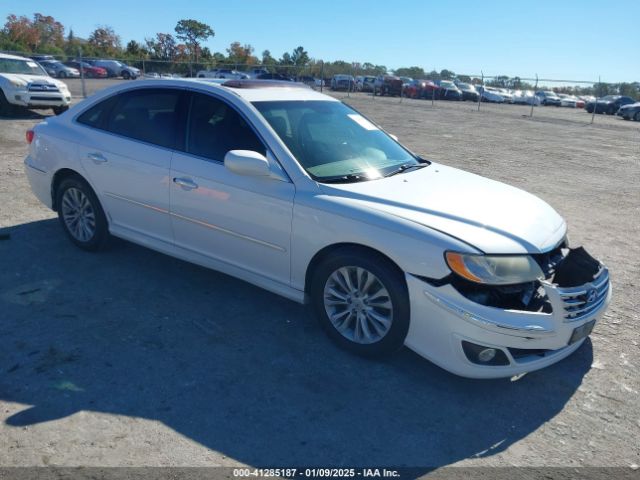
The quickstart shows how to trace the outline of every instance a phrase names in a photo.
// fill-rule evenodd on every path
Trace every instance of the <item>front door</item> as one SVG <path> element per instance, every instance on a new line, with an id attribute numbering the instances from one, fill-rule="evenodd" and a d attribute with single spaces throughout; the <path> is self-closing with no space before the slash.
<path id="1" fill-rule="evenodd" d="M 231 150 L 250 150 L 266 154 L 266 147 L 243 117 L 229 103 L 210 95 L 192 92 L 185 139 L 184 152 L 175 152 L 172 159 L 170 177 L 171 217 L 176 245 L 286 285 L 290 284 L 290 245 L 292 214 L 295 189 L 292 183 L 272 178 L 245 176 L 231 172 L 224 165 L 224 155 Z"/>

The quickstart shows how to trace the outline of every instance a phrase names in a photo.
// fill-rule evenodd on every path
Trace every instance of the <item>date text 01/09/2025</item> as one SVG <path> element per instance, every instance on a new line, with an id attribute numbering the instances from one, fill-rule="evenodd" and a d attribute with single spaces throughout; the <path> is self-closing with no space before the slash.
<path id="1" fill-rule="evenodd" d="M 302 478 L 347 478 L 351 477 L 376 478 L 392 478 L 401 476 L 397 470 L 381 468 L 361 468 L 357 469 L 353 468 L 258 468 L 240 468 L 233 470 L 233 477 L 278 477 L 293 478 L 297 477 Z"/>

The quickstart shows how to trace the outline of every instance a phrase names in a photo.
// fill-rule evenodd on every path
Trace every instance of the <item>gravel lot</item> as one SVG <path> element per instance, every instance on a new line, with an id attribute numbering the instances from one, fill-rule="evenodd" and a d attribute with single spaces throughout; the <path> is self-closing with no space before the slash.
<path id="1" fill-rule="evenodd" d="M 340 351 L 322 333 L 311 310 L 224 275 L 176 260 L 120 240 L 105 253 L 91 254 L 75 249 L 63 235 L 53 213 L 41 206 L 31 193 L 21 166 L 27 150 L 23 132 L 50 112 L 30 113 L 18 119 L 0 118 L 0 228 L 0 337 L 0 465 L 183 466 L 385 465 L 426 467 L 450 466 L 616 466 L 636 468 L 640 463 L 640 352 L 638 287 L 640 282 L 640 124 L 598 115 L 593 126 L 585 111 L 538 106 L 530 120 L 528 107 L 483 104 L 480 111 L 470 103 L 436 102 L 352 95 L 346 100 L 425 157 L 527 189 L 553 205 L 569 222 L 571 244 L 582 244 L 611 267 L 614 292 L 613 303 L 587 343 L 568 359 L 516 381 L 473 381 L 452 376 L 406 349 L 385 362 L 368 361 Z M 90 92 L 113 81 L 92 81 Z"/>

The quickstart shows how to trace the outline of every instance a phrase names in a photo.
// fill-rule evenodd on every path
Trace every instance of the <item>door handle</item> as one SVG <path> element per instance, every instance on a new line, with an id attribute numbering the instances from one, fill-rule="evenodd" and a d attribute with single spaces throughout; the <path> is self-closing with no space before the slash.
<path id="1" fill-rule="evenodd" d="M 182 187 L 185 189 L 189 190 L 198 188 L 198 185 L 192 180 L 188 178 L 179 178 L 175 177 L 177 178 L 173 178 L 173 182 Z"/>
<path id="2" fill-rule="evenodd" d="M 98 164 L 105 163 L 107 162 L 107 158 L 103 155 L 100 153 L 89 153 L 88 152 L 87 157 L 95 163 Z"/>

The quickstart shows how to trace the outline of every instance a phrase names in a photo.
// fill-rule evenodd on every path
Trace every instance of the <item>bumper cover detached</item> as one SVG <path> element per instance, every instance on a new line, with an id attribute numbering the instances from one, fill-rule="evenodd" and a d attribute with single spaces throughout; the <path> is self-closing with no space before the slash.
<path id="1" fill-rule="evenodd" d="M 551 308 L 550 312 L 502 309 L 480 304 L 468 299 L 450 284 L 434 286 L 410 274 L 405 275 L 411 300 L 411 323 L 405 344 L 417 353 L 452 373 L 471 378 L 495 378 L 508 377 L 540 369 L 562 360 L 580 347 L 608 306 L 612 292 L 607 267 L 592 259 L 583 249 L 570 250 L 563 271 L 558 270 L 553 281 L 544 280 L 540 282 Z M 482 349 L 494 349 L 504 361 L 499 365 L 489 362 L 483 364 L 465 353 L 463 342 Z M 588 258 L 595 262 L 595 267 L 589 264 Z"/>

